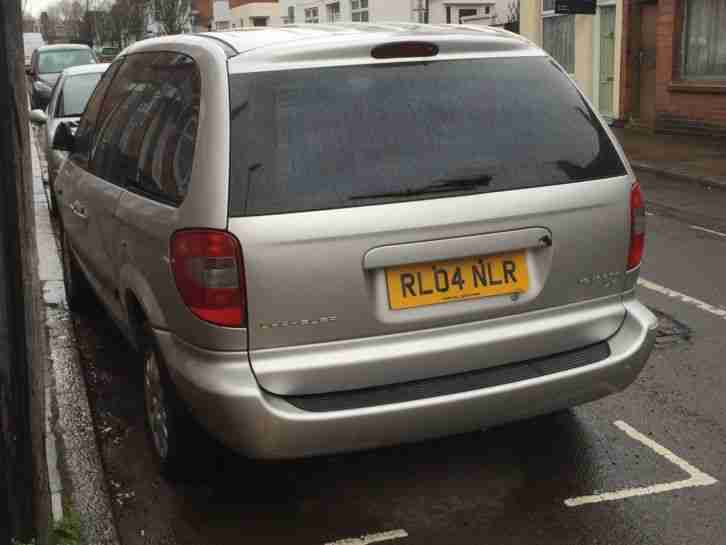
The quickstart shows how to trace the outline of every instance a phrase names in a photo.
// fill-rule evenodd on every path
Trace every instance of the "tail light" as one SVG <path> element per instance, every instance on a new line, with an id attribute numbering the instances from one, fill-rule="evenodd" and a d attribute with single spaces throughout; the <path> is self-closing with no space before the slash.
<path id="1" fill-rule="evenodd" d="M 232 327 L 246 327 L 246 300 L 243 263 L 240 245 L 234 236 L 224 231 L 195 229 L 178 231 L 172 236 L 170 248 L 172 270 L 177 288 L 183 300 L 188 307 L 198 318 L 217 325 Z"/>
<path id="2" fill-rule="evenodd" d="M 628 269 L 632 269 L 640 265 L 643 255 L 644 250 L 646 219 L 645 210 L 645 204 L 642 192 L 639 183 L 632 184 L 630 199 L 631 229 L 630 236 L 630 246 L 628 260 Z"/>

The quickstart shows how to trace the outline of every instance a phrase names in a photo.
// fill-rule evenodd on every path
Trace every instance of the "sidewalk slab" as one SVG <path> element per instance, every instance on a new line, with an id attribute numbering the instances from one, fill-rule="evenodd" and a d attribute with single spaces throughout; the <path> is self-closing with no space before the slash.
<path id="1" fill-rule="evenodd" d="M 118 545 L 119 541 L 93 426 L 84 377 L 80 363 L 73 323 L 66 301 L 58 242 L 51 221 L 46 192 L 41 173 L 42 167 L 34 134 L 31 127 L 31 150 L 33 173 L 33 202 L 36 230 L 38 276 L 42 290 L 38 320 L 45 328 L 47 342 L 42 355 L 47 363 L 46 392 L 46 451 L 53 518 L 56 523 L 63 517 L 63 499 L 70 499 L 70 503 L 79 516 L 83 541 L 89 545 Z"/>
<path id="2" fill-rule="evenodd" d="M 705 186 L 726 188 L 726 138 L 691 135 L 653 133 L 641 129 L 625 128 L 612 128 L 634 169 L 653 173 L 685 181 L 697 183 Z"/>

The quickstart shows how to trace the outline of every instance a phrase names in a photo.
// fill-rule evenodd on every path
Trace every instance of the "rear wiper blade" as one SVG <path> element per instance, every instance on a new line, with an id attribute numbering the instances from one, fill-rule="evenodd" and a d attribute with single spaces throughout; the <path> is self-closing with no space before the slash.
<path id="1" fill-rule="evenodd" d="M 384 198 L 405 197 L 436 193 L 441 193 L 465 190 L 473 190 L 483 186 L 488 186 L 492 180 L 493 176 L 485 174 L 467 177 L 463 177 L 441 180 L 419 188 L 413 188 L 396 191 L 366 194 L 356 195 L 351 196 L 348 200 L 358 200 Z"/>

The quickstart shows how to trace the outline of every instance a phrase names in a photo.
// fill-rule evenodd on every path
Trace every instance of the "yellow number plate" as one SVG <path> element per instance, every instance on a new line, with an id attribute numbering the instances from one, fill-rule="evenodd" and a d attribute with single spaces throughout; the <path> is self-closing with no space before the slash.
<path id="1" fill-rule="evenodd" d="M 529 282 L 525 251 L 447 261 L 408 265 L 386 269 L 386 276 L 390 309 L 396 310 L 437 304 L 460 300 L 526 292 L 529 286 Z"/>

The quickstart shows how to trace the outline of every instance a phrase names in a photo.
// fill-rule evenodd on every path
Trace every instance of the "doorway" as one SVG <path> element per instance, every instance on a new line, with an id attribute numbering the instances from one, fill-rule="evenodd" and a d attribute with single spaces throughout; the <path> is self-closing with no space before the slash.
<path id="1" fill-rule="evenodd" d="M 655 118 L 656 72 L 656 26 L 658 11 L 658 4 L 646 4 L 640 6 L 640 45 L 635 60 L 638 73 L 638 86 L 635 90 L 638 96 L 637 108 L 633 111 L 638 123 L 651 128 L 654 126 Z"/>
<path id="2" fill-rule="evenodd" d="M 602 6 L 598 8 L 600 17 L 599 24 L 599 38 L 600 42 L 599 46 L 598 103 L 598 109 L 602 115 L 613 117 L 615 112 L 613 107 L 614 101 L 613 97 L 615 86 L 615 32 L 616 10 L 615 5 L 611 6 Z"/>

